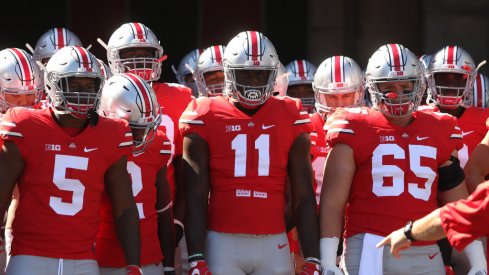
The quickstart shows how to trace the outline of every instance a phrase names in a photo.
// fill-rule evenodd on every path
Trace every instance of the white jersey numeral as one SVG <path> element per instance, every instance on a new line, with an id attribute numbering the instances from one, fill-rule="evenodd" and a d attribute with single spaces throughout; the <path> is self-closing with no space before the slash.
<path id="1" fill-rule="evenodd" d="M 136 163 L 132 161 L 128 161 L 127 164 L 127 168 L 128 172 L 130 175 L 132 183 L 132 187 L 133 197 L 135 197 L 141 192 L 143 188 L 142 179 L 142 173 L 141 169 Z M 136 203 L 140 219 L 144 219 L 145 217 L 144 212 L 143 203 Z"/>
<path id="2" fill-rule="evenodd" d="M 378 196 L 398 196 L 405 191 L 405 186 L 404 182 L 405 176 L 405 172 L 399 167 L 395 165 L 387 165 L 383 164 L 383 156 L 393 156 L 394 159 L 406 159 L 406 151 L 397 144 L 379 144 L 373 152 L 372 161 L 372 170 L 373 188 L 372 192 Z M 410 169 L 416 177 L 426 179 L 423 189 L 416 183 L 408 183 L 408 192 L 415 198 L 427 201 L 431 194 L 432 185 L 437 174 L 432 168 L 421 165 L 421 157 L 436 159 L 437 150 L 435 147 L 420 145 L 409 145 L 408 150 Z M 392 185 L 387 187 L 384 183 L 384 178 L 392 178 Z"/>
<path id="3" fill-rule="evenodd" d="M 246 177 L 247 155 L 247 134 L 239 134 L 231 141 L 231 147 L 235 152 L 234 177 Z M 269 134 L 261 134 L 255 141 L 255 149 L 258 150 L 258 176 L 269 176 L 270 160 L 270 154 L 269 149 L 270 141 Z"/>
<path id="4" fill-rule="evenodd" d="M 53 196 L 50 196 L 49 205 L 56 213 L 62 215 L 73 216 L 80 212 L 83 207 L 84 195 L 85 187 L 80 180 L 66 178 L 66 169 L 74 169 L 86 171 L 88 166 L 88 158 L 75 156 L 63 155 L 55 155 L 53 182 L 60 190 L 73 192 L 71 202 L 63 202 L 62 198 Z"/>

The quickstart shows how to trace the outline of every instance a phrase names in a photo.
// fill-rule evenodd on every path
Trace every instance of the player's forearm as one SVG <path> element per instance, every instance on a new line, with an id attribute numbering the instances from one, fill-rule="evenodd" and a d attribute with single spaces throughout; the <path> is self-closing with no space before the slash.
<path id="1" fill-rule="evenodd" d="M 321 200 L 320 211 L 320 238 L 329 237 L 336 237 L 339 239 L 341 236 L 342 231 L 343 213 L 343 208 L 338 207 L 330 204 L 325 200 Z"/>
<path id="2" fill-rule="evenodd" d="M 197 197 L 195 200 L 190 197 L 187 197 L 188 208 L 186 212 L 185 221 L 188 226 L 185 227 L 185 233 L 187 245 L 188 253 L 189 255 L 202 254 L 204 253 L 204 242 L 206 237 L 207 223 L 207 199 L 205 204 L 199 203 Z M 189 199 L 194 201 L 191 203 Z"/>
<path id="3" fill-rule="evenodd" d="M 486 176 L 489 175 L 489 162 L 485 160 L 489 154 L 489 139 L 487 136 L 473 151 L 464 169 L 466 183 L 469 193 L 474 192 L 478 185 L 483 182 Z"/>
<path id="4" fill-rule="evenodd" d="M 125 257 L 127 265 L 140 265 L 140 235 L 139 218 L 137 209 L 134 203 L 134 206 L 126 209 L 118 216 L 115 219 L 116 231 L 118 239 L 124 252 Z"/>
<path id="5" fill-rule="evenodd" d="M 314 196 L 311 191 L 311 194 L 304 194 L 300 199 L 297 205 L 296 211 L 297 215 L 297 228 L 302 250 L 304 258 L 311 257 L 319 258 L 319 232 L 318 219 L 316 209 L 316 204 Z"/>
<path id="6" fill-rule="evenodd" d="M 411 233 L 413 238 L 418 241 L 433 241 L 441 239 L 447 236 L 446 235 L 441 224 L 441 220 L 439 216 L 441 210 L 437 209 L 426 216 L 414 222 Z"/>

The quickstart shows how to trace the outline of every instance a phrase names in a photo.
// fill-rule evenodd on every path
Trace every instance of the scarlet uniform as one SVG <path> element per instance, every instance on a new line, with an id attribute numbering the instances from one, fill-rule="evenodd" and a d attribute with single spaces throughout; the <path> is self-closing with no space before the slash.
<path id="1" fill-rule="evenodd" d="M 14 108 L 7 111 L 0 127 L 1 138 L 15 143 L 19 149 L 24 161 L 23 172 L 17 183 L 21 197 L 13 224 L 14 238 L 12 246 L 12 255 L 27 255 L 71 259 L 95 259 L 93 248 L 99 220 L 99 205 L 104 187 L 104 177 L 110 166 L 132 150 L 132 135 L 126 121 L 109 119 L 101 117 L 95 126 L 88 126 L 76 136 L 70 136 L 54 121 L 50 109 L 38 110 Z"/>
<path id="2" fill-rule="evenodd" d="M 206 141 L 209 149 L 210 183 L 210 202 L 208 212 L 208 229 L 223 233 L 258 234 L 277 234 L 285 231 L 284 213 L 285 207 L 285 192 L 287 173 L 288 155 L 294 141 L 302 133 L 308 133 L 310 129 L 310 119 L 306 111 L 302 111 L 300 100 L 284 97 L 285 98 L 270 97 L 251 118 L 244 114 L 225 98 L 221 96 L 210 98 L 199 98 L 192 101 L 182 116 L 180 122 L 180 130 L 183 136 L 193 133 L 197 134 Z"/>
<path id="3" fill-rule="evenodd" d="M 437 169 L 450 158 L 452 151 L 462 147 L 462 137 L 455 118 L 449 115 L 438 113 L 413 112 L 414 121 L 408 126 L 403 128 L 390 124 L 382 113 L 374 109 L 356 108 L 339 110 L 329 118 L 325 127 L 328 129 L 327 142 L 331 147 L 342 142 L 353 149 L 356 171 L 352 184 L 347 209 L 345 228 L 345 238 L 361 233 L 368 233 L 385 236 L 396 229 L 403 226 L 406 220 L 414 220 L 422 217 L 438 207 L 436 197 L 438 186 L 438 178 Z M 417 243 L 417 245 L 423 245 L 422 241 Z"/>
<path id="4" fill-rule="evenodd" d="M 489 234 L 488 226 L 489 220 L 489 182 L 481 183 L 476 190 L 467 199 L 447 204 L 440 211 L 440 216 L 443 228 L 451 245 L 458 250 L 462 250 L 473 241 L 481 236 Z"/>
<path id="5" fill-rule="evenodd" d="M 175 156 L 182 155 L 183 151 L 183 140 L 178 129 L 178 121 L 183 112 L 187 107 L 189 103 L 193 99 L 191 89 L 179 84 L 153 82 L 152 87 L 154 89 L 158 102 L 163 109 L 162 116 L 161 126 L 172 144 L 172 157 Z M 172 197 L 174 200 L 175 191 L 174 166 L 169 164 L 167 172 L 167 178 L 170 184 L 171 191 L 173 195 Z M 170 157 L 169 163 L 173 160 Z"/>
<path id="6" fill-rule="evenodd" d="M 486 121 L 489 117 L 489 109 L 485 109 L 474 107 L 466 108 L 464 112 L 460 118 L 458 118 L 457 124 L 461 129 L 464 142 L 464 146 L 459 152 L 459 158 L 463 168 L 472 152 L 475 148 L 482 140 L 487 132 Z"/>
<path id="7" fill-rule="evenodd" d="M 156 177 L 159 171 L 166 166 L 171 154 L 171 145 L 165 134 L 161 131 L 157 131 L 155 138 L 151 144 L 147 147 L 143 153 L 135 155 L 131 154 L 128 158 L 127 168 L 132 180 L 132 186 L 134 198 L 138 209 L 140 221 L 141 251 L 141 265 L 143 266 L 148 264 L 161 262 L 163 258 L 158 237 L 157 230 L 156 193 Z M 100 267 L 125 267 L 126 265 L 124 254 L 116 235 L 111 204 L 107 194 L 103 195 L 100 211 L 101 221 L 97 235 L 96 248 L 97 261 Z"/>
<path id="8" fill-rule="evenodd" d="M 321 190 L 323 180 L 325 160 L 330 149 L 327 145 L 326 140 L 326 132 L 323 130 L 325 122 L 322 115 L 318 113 L 315 113 L 310 116 L 312 129 L 311 136 L 311 147 L 312 163 L 314 175 L 314 188 L 317 204 L 319 206 Z"/>

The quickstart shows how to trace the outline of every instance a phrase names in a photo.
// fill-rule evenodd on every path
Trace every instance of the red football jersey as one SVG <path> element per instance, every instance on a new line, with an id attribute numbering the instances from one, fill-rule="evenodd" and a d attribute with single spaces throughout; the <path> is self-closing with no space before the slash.
<path id="1" fill-rule="evenodd" d="M 272 97 L 251 117 L 241 112 L 226 98 L 219 96 L 212 98 L 203 97 L 192 101 L 180 120 L 180 130 L 183 136 L 192 133 L 196 133 L 206 141 L 209 149 L 210 181 L 210 202 L 208 212 L 208 228 L 215 231 L 227 233 L 258 234 L 276 234 L 285 231 L 284 217 L 285 205 L 285 193 L 287 173 L 288 155 L 294 141 L 302 133 L 310 133 L 310 119 L 307 112 L 303 111 L 299 100 L 286 97 L 282 98 Z"/>
<path id="2" fill-rule="evenodd" d="M 456 119 L 452 116 L 440 113 L 415 112 L 413 122 L 408 126 L 403 128 L 390 124 L 383 114 L 376 110 L 364 108 L 339 109 L 329 118 L 325 126 L 328 130 L 327 141 L 331 147 L 339 143 L 348 144 L 353 150 L 356 170 L 352 183 L 346 212 L 345 233 L 346 238 L 361 233 L 369 233 L 384 236 L 403 226 L 407 220 L 414 220 L 422 217 L 438 207 L 436 198 L 438 183 L 437 169 L 450 158 L 452 152 L 462 147 L 462 137 L 459 129 L 456 125 Z"/>
<path id="3" fill-rule="evenodd" d="M 315 113 L 310 116 L 312 129 L 311 136 L 311 147 L 312 163 L 314 175 L 314 189 L 317 203 L 318 207 L 320 203 L 320 196 L 321 192 L 324 173 L 324 166 L 326 158 L 330 148 L 328 146 L 326 142 L 326 134 L 325 130 L 323 130 L 325 122 L 323 116 L 318 113 Z"/>
<path id="4" fill-rule="evenodd" d="M 127 168 L 132 180 L 132 188 L 134 197 L 139 214 L 140 220 L 141 250 L 141 265 L 145 265 L 153 263 L 161 262 L 163 257 L 161 250 L 157 232 L 156 196 L 157 192 L 155 183 L 157 174 L 162 168 L 166 166 L 171 154 L 171 144 L 164 133 L 159 130 L 152 143 L 147 147 L 143 153 L 135 155 L 131 154 L 128 158 Z M 97 235 L 96 248 L 96 256 L 99 265 L 103 267 L 125 267 L 126 264 L 123 252 L 116 235 L 111 204 L 107 194 L 104 194 L 101 204 L 100 213 L 101 221 Z"/>
<path id="5" fill-rule="evenodd" d="M 191 89 L 179 84 L 153 82 L 152 86 L 155 92 L 158 102 L 162 108 L 162 118 L 161 127 L 164 131 L 172 144 L 172 156 L 168 162 L 167 179 L 168 179 L 173 196 L 172 197 L 174 200 L 175 190 L 174 167 L 170 164 L 172 160 L 173 156 L 181 155 L 183 151 L 183 140 L 178 128 L 178 121 L 183 112 L 187 107 L 189 103 L 193 98 Z"/>
<path id="6" fill-rule="evenodd" d="M 468 107 L 464 112 L 460 118 L 458 118 L 457 123 L 461 130 L 464 142 L 463 148 L 458 152 L 458 156 L 460 160 L 461 166 L 464 167 L 468 159 L 472 152 L 475 148 L 482 140 L 487 132 L 486 121 L 489 116 L 489 109 L 485 109 L 473 107 Z"/>
<path id="7" fill-rule="evenodd" d="M 466 199 L 451 203 L 448 204 L 441 208 L 440 216 L 444 230 L 451 245 L 458 250 L 462 250 L 470 243 L 481 236 L 489 234 L 489 182 L 486 181 L 485 183 L 481 183 L 475 191 Z"/>
<path id="8" fill-rule="evenodd" d="M 13 142 L 18 146 L 24 161 L 23 172 L 17 183 L 21 199 L 18 206 L 13 224 L 14 240 L 12 246 L 12 255 L 28 255 L 72 259 L 95 259 L 93 250 L 99 219 L 99 206 L 104 186 L 104 176 L 108 169 L 123 156 L 129 154 L 132 149 L 132 133 L 126 121 L 100 117 L 96 126 L 89 126 L 76 136 L 70 136 L 54 121 L 50 109 L 36 110 L 13 108 L 5 114 L 0 130 L 2 139 Z"/>

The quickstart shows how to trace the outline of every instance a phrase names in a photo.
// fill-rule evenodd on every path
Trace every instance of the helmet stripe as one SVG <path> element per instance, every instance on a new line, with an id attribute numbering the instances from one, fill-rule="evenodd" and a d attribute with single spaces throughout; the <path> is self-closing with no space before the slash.
<path id="1" fill-rule="evenodd" d="M 478 76 L 477 74 L 476 82 L 474 86 L 475 90 L 474 97 L 474 106 L 479 107 L 481 107 L 482 100 L 482 87 L 483 83 L 482 82 L 482 78 L 480 74 Z"/>
<path id="2" fill-rule="evenodd" d="M 32 65 L 28 59 L 25 52 L 16 48 L 11 48 L 10 51 L 19 64 L 21 76 L 20 78 L 23 83 L 25 81 L 24 85 L 33 85 L 33 70 Z"/>
<path id="3" fill-rule="evenodd" d="M 342 72 L 342 62 L 343 64 L 342 56 L 334 56 L 333 61 L 334 59 L 334 82 L 336 83 L 341 82 L 345 82 L 343 81 Z"/>
<path id="4" fill-rule="evenodd" d="M 215 58 L 215 62 L 219 62 L 218 63 L 222 62 L 222 47 L 220 46 L 213 46 L 212 52 L 214 53 Z"/>
<path id="5" fill-rule="evenodd" d="M 249 44 L 249 53 L 251 53 L 251 60 L 254 61 L 258 61 L 259 52 L 260 46 L 260 39 L 258 33 L 254 31 L 250 31 L 252 32 L 247 32 L 248 34 L 249 40 L 248 38 Z"/>
<path id="6" fill-rule="evenodd" d="M 298 60 L 296 60 L 297 68 L 297 76 L 301 79 L 303 80 L 306 79 L 305 72 L 306 71 L 305 64 L 304 60 L 300 59 Z"/>
<path id="7" fill-rule="evenodd" d="M 55 47 L 58 49 L 65 47 L 66 43 L 66 32 L 64 28 L 55 28 L 55 39 L 56 43 Z"/>
<path id="8" fill-rule="evenodd" d="M 457 46 L 447 46 L 446 49 L 446 60 L 447 64 L 454 64 L 456 60 L 455 61 L 457 52 Z"/>
<path id="9" fill-rule="evenodd" d="M 137 77 L 133 74 L 123 74 L 137 89 L 142 97 L 143 101 L 143 106 L 142 104 L 143 109 L 142 111 L 143 115 L 148 114 L 148 116 L 150 116 L 152 112 L 152 108 L 153 104 L 152 99 L 150 95 L 150 93 L 142 79 Z"/>
<path id="10" fill-rule="evenodd" d="M 86 49 L 78 46 L 74 46 L 73 48 L 79 57 L 80 61 L 80 67 L 83 66 L 87 71 L 91 71 L 92 67 L 92 61 L 88 52 Z"/>
<path id="11" fill-rule="evenodd" d="M 391 60 L 391 69 L 393 68 L 393 71 L 401 71 L 401 62 L 400 57 L 401 51 L 398 44 L 388 44 L 388 49 L 390 54 Z"/>
<path id="12" fill-rule="evenodd" d="M 140 39 L 146 39 L 146 34 L 145 34 L 143 25 L 140 23 L 130 23 L 131 27 L 132 27 L 135 34 L 135 38 Z"/>

